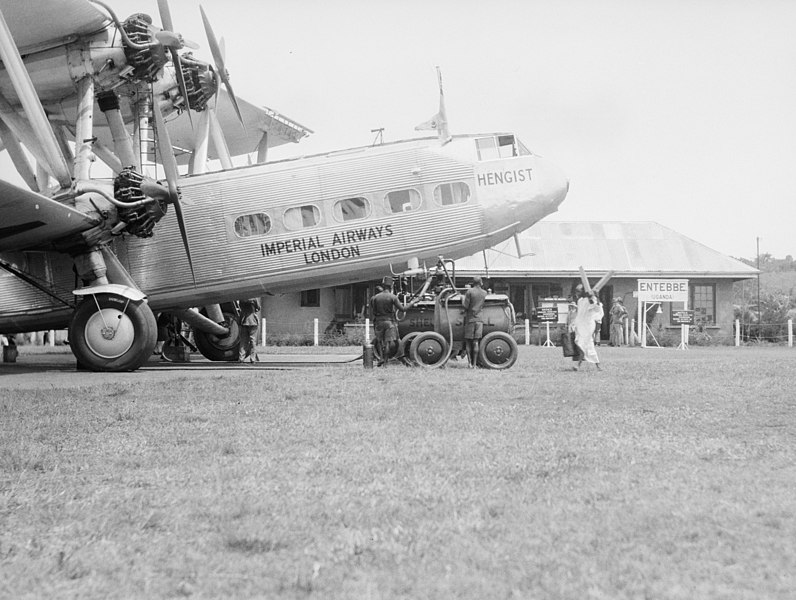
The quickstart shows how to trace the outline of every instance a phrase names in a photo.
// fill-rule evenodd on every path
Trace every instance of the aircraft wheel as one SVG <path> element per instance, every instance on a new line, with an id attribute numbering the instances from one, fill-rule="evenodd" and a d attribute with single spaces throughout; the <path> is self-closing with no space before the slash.
<path id="1" fill-rule="evenodd" d="M 78 306 L 69 324 L 69 341 L 71 348 L 81 367 L 96 371 L 133 371 L 143 365 L 151 356 L 157 340 L 157 324 L 154 314 L 146 302 L 135 302 L 116 294 L 103 293 L 84 297 Z"/>
<path id="2" fill-rule="evenodd" d="M 435 332 L 420 332 L 410 344 L 410 357 L 414 362 L 423 367 L 432 368 L 437 368 L 443 365 L 447 359 L 448 344 L 443 336 Z"/>
<path id="3" fill-rule="evenodd" d="M 204 357 L 212 361 L 236 361 L 239 359 L 240 337 L 240 331 L 236 315 L 233 313 L 223 310 L 224 319 L 224 323 L 229 329 L 229 335 L 221 337 L 214 334 L 194 329 L 194 340 L 197 348 Z M 207 317 L 205 310 L 201 308 L 200 312 Z"/>
<path id="4" fill-rule="evenodd" d="M 517 359 L 518 353 L 518 345 L 512 336 L 504 332 L 496 331 L 488 334 L 481 339 L 477 361 L 480 366 L 492 369 L 507 369 L 514 365 Z"/>

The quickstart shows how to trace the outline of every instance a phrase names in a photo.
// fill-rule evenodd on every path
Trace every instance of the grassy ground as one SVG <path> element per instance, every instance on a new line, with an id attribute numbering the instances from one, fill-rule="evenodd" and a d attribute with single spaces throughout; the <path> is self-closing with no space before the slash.
<path id="1" fill-rule="evenodd" d="M 168 385 L 129 381 L 44 392 L 29 389 L 0 394 L 0 598 L 417 598 L 712 599 L 793 598 L 796 590 L 796 350 L 784 348 L 600 349 L 605 370 L 572 372 L 558 350 L 523 346 L 517 366 L 504 372 L 463 369 L 458 365 L 435 371 L 394 367 L 367 371 L 355 366 L 312 370 L 225 372 L 213 378 L 175 377 Z"/>

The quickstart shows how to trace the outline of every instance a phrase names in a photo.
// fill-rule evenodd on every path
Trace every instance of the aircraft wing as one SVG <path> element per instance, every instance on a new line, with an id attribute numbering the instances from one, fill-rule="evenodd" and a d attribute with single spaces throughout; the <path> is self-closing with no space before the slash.
<path id="1" fill-rule="evenodd" d="M 21 250 L 44 245 L 63 237 L 86 230 L 96 225 L 98 221 L 75 209 L 37 193 L 16 186 L 0 179 L 0 251 Z"/>
<path id="2" fill-rule="evenodd" d="M 313 131 L 269 108 L 256 106 L 236 95 L 236 99 L 244 121 L 245 129 L 241 126 L 226 89 L 221 86 L 218 91 L 215 110 L 216 117 L 223 132 L 231 155 L 236 156 L 256 152 L 264 133 L 268 134 L 268 149 L 288 143 L 295 143 Z M 179 164 L 187 164 L 194 146 L 194 133 L 187 115 L 183 113 L 172 119 L 167 119 L 167 127 Z M 208 155 L 209 159 L 217 159 L 218 156 L 211 143 Z M 196 113 L 193 113 L 194 125 L 196 122 Z M 214 110 L 210 106 L 205 110 Z"/>
<path id="3" fill-rule="evenodd" d="M 87 34 L 102 29 L 109 19 L 94 5 L 85 0 L 0 0 L 0 9 L 13 35 L 14 41 L 24 55 L 25 50 L 43 44 L 63 40 L 75 35 Z"/>

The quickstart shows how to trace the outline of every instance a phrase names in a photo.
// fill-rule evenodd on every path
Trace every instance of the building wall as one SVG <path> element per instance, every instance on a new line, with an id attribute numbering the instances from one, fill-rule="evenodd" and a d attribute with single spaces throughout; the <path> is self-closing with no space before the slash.
<path id="1" fill-rule="evenodd" d="M 328 325 L 334 320 L 335 312 L 335 303 L 334 288 L 320 288 L 319 307 L 301 307 L 301 293 L 290 293 L 264 297 L 262 304 L 262 315 L 266 320 L 266 335 L 274 335 L 295 334 L 312 336 L 314 319 L 319 318 L 319 333 L 323 334 Z"/>

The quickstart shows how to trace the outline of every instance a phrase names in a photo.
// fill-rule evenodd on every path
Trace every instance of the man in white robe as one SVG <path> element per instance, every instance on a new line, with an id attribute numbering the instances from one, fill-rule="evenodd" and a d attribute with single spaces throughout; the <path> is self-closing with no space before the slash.
<path id="1" fill-rule="evenodd" d="M 577 313 L 574 321 L 575 343 L 581 351 L 575 371 L 581 366 L 583 360 L 595 364 L 597 370 L 601 370 L 594 342 L 595 323 L 603 318 L 604 312 L 601 304 L 596 296 L 586 294 L 579 284 L 578 291 L 580 296 L 577 302 Z"/>

